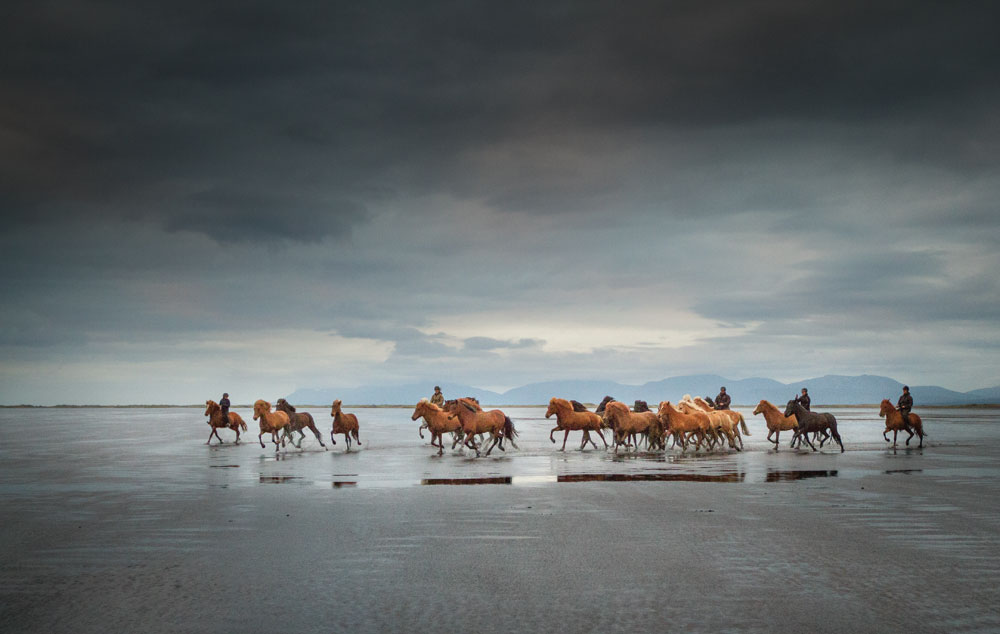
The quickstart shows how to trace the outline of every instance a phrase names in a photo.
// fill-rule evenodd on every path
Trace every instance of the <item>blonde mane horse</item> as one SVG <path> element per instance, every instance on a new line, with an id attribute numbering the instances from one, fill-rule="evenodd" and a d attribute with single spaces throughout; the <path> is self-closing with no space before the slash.
<path id="1" fill-rule="evenodd" d="M 716 440 L 721 447 L 723 435 L 727 440 L 730 447 L 739 450 L 736 444 L 737 434 L 732 419 L 721 411 L 706 408 L 692 400 L 681 400 L 676 408 L 687 414 L 702 413 L 708 417 L 711 423 L 710 428 L 706 432 L 710 440 L 709 448 L 714 448 Z"/>
<path id="2" fill-rule="evenodd" d="M 747 436 L 751 435 L 747 427 L 744 417 L 740 412 L 731 409 L 717 410 L 706 400 L 700 397 L 694 397 L 693 402 L 707 411 L 716 411 L 725 415 L 730 419 L 733 433 L 740 444 L 740 449 L 743 449 L 743 442 L 740 433 L 740 427 L 742 430 L 742 434 Z"/>
<path id="3" fill-rule="evenodd" d="M 897 435 L 899 430 L 907 431 L 909 435 L 906 441 L 907 446 L 914 435 L 914 429 L 919 436 L 919 447 L 922 447 L 923 438 L 928 435 L 923 430 L 921 417 L 911 412 L 908 416 L 908 424 L 904 424 L 901 413 L 888 399 L 884 399 L 881 403 L 879 416 L 886 418 L 886 425 L 883 435 L 887 443 L 888 441 L 887 432 L 891 430 L 894 434 L 893 439 L 893 447 L 897 446 Z"/>
<path id="4" fill-rule="evenodd" d="M 346 451 L 351 451 L 351 436 L 353 435 L 355 441 L 360 447 L 361 443 L 359 437 L 359 423 L 356 415 L 349 413 L 343 413 L 341 407 L 343 403 L 339 399 L 332 402 L 331 416 L 333 417 L 333 422 L 331 432 L 331 441 L 335 446 L 336 442 L 334 435 L 340 433 L 344 434 L 345 440 L 347 447 Z"/>
<path id="5" fill-rule="evenodd" d="M 443 454 L 443 434 L 451 432 L 453 436 L 452 451 L 463 438 L 461 424 L 459 420 L 450 417 L 449 413 L 438 406 L 430 402 L 427 398 L 423 398 L 416 406 L 410 420 L 415 421 L 423 416 L 424 424 L 420 426 L 420 431 L 425 427 L 431 431 L 431 445 L 439 448 L 438 456 Z M 421 431 L 419 436 L 423 437 Z M 437 438 L 437 444 L 434 443 Z"/>
<path id="6" fill-rule="evenodd" d="M 209 417 L 208 424 L 212 427 L 206 444 L 210 444 L 213 435 L 220 440 L 220 444 L 225 444 L 217 432 L 217 428 L 228 428 L 236 432 L 236 444 L 238 444 L 240 439 L 240 427 L 243 431 L 247 431 L 248 427 L 241 417 L 235 412 L 228 412 L 228 419 L 224 419 L 222 415 L 221 408 L 215 401 L 209 400 L 206 403 L 206 410 L 204 415 Z"/>
<path id="7" fill-rule="evenodd" d="M 554 443 L 553 433 L 558 430 L 565 431 L 564 442 L 560 451 L 564 451 L 570 431 L 583 431 L 583 439 L 579 450 L 583 450 L 588 442 L 594 445 L 595 450 L 599 447 L 590 438 L 590 431 L 596 432 L 605 444 L 605 450 L 608 445 L 601 431 L 603 420 L 597 414 L 587 411 L 576 411 L 573 405 L 568 400 L 554 397 L 550 401 L 545 415 L 546 420 L 555 414 L 558 423 L 550 432 L 550 440 Z"/>
<path id="8" fill-rule="evenodd" d="M 782 411 L 768 401 L 762 399 L 753 411 L 753 415 L 758 415 L 763 414 L 769 432 L 767 436 L 767 441 L 775 443 L 775 450 L 777 451 L 779 447 L 779 439 L 781 431 L 792 431 L 798 428 L 798 424 L 797 419 L 794 415 L 786 417 Z M 774 440 L 771 439 L 772 435 L 774 435 Z"/>
<path id="9" fill-rule="evenodd" d="M 278 433 L 290 424 L 290 418 L 286 413 L 281 411 L 271 412 L 271 403 L 261 399 L 254 402 L 254 420 L 259 420 L 260 432 L 258 438 L 262 448 L 265 447 L 262 437 L 264 433 L 271 433 L 276 453 L 279 448 Z"/>

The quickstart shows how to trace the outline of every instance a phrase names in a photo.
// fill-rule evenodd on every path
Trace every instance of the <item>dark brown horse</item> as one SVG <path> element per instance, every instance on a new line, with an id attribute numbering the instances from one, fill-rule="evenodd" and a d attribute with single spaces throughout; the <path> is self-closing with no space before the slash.
<path id="1" fill-rule="evenodd" d="M 287 413 L 290 419 L 289 425 L 284 428 L 284 432 L 283 439 L 286 438 L 299 449 L 301 449 L 301 444 L 305 436 L 302 430 L 304 428 L 309 428 L 313 433 L 320 444 L 327 450 L 326 446 L 311 414 L 307 412 L 297 413 L 295 407 L 290 404 L 283 398 L 279 398 L 276 403 L 275 409 Z M 297 445 L 292 438 L 293 432 L 298 432 L 300 435 Z"/>
<path id="2" fill-rule="evenodd" d="M 228 428 L 236 432 L 236 443 L 239 444 L 240 434 L 240 428 L 244 431 L 248 429 L 246 424 L 240 416 L 234 412 L 228 412 L 228 419 L 224 419 L 222 415 L 221 408 L 216 402 L 209 400 L 206 403 L 206 410 L 204 415 L 209 417 L 208 423 L 212 429 L 206 444 L 210 444 L 213 435 L 219 439 L 220 443 L 224 443 L 217 431 L 218 428 Z"/>
<path id="3" fill-rule="evenodd" d="M 784 417 L 795 416 L 798 422 L 798 427 L 795 431 L 791 444 L 803 440 L 816 452 L 815 447 L 808 437 L 808 433 L 821 432 L 825 435 L 828 429 L 829 433 L 840 446 L 842 452 L 844 452 L 844 447 L 840 436 L 838 432 L 836 418 L 831 414 L 808 411 L 797 401 L 793 399 L 787 402 Z M 820 442 L 821 448 L 828 438 L 824 437 Z"/>

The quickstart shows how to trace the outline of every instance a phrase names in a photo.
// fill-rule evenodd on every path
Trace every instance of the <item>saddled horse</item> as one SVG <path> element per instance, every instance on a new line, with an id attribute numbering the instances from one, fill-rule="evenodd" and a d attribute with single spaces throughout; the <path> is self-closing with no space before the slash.
<path id="1" fill-rule="evenodd" d="M 557 426 L 550 431 L 550 439 L 553 443 L 557 441 L 553 438 L 554 431 L 565 431 L 564 442 L 560 451 L 564 451 L 570 431 L 583 430 L 583 438 L 580 449 L 583 450 L 588 442 L 594 445 L 595 450 L 599 447 L 590 438 L 590 431 L 596 432 L 605 444 L 605 450 L 608 445 L 601 431 L 602 422 L 601 417 L 594 413 L 585 410 L 581 411 L 576 410 L 575 401 L 571 402 L 564 399 L 553 397 L 550 401 L 545 417 L 549 418 L 554 414 L 557 420 Z"/>
<path id="2" fill-rule="evenodd" d="M 439 448 L 438 456 L 443 454 L 443 435 L 449 432 L 453 434 L 452 450 L 463 439 L 463 435 L 461 423 L 457 418 L 453 418 L 443 409 L 424 398 L 416 406 L 410 420 L 415 421 L 422 416 L 424 423 L 420 429 L 427 427 L 431 433 L 431 445 Z M 420 430 L 421 439 L 423 437 Z"/>
<path id="3" fill-rule="evenodd" d="M 465 435 L 465 446 L 475 450 L 477 457 L 481 455 L 479 448 L 475 442 L 475 435 L 489 432 L 492 443 L 486 452 L 487 457 L 491 452 L 496 445 L 504 452 L 503 442 L 505 438 L 512 439 L 516 434 L 513 423 L 509 417 L 498 409 L 483 411 L 469 398 L 458 398 L 450 416 L 460 421 Z"/>
<path id="4" fill-rule="evenodd" d="M 786 416 L 774 405 L 766 400 L 761 400 L 753 411 L 753 415 L 758 415 L 763 414 L 769 432 L 767 438 L 768 441 L 775 444 L 775 450 L 777 451 L 779 447 L 780 431 L 791 431 L 797 429 L 798 423 L 795 416 Z M 774 440 L 770 439 L 774 434 Z"/>
<path id="5" fill-rule="evenodd" d="M 840 446 L 842 452 L 844 452 L 844 447 L 838 431 L 836 419 L 832 414 L 808 411 L 795 399 L 788 401 L 784 414 L 786 417 L 794 415 L 798 422 L 798 427 L 795 432 L 792 440 L 792 444 L 803 439 L 816 452 L 815 447 L 808 437 L 808 433 L 819 432 L 825 433 L 829 429 L 829 433 Z M 827 438 L 825 438 L 819 442 L 821 449 Z"/>
<path id="6" fill-rule="evenodd" d="M 239 415 L 235 412 L 228 412 L 228 417 L 224 419 L 222 415 L 221 408 L 215 401 L 209 400 L 206 403 L 206 410 L 204 415 L 209 417 L 208 423 L 211 427 L 211 431 L 206 444 L 210 444 L 213 435 L 219 439 L 220 443 L 224 443 L 217 431 L 218 428 L 228 428 L 236 432 L 236 443 L 239 444 L 240 434 L 240 427 L 244 432 L 248 429 L 247 425 Z"/>
<path id="7" fill-rule="evenodd" d="M 260 429 L 260 433 L 258 438 L 262 448 L 265 447 L 262 437 L 264 433 L 271 433 L 276 453 L 279 448 L 278 432 L 282 430 L 290 424 L 290 418 L 287 413 L 281 411 L 271 412 L 271 406 L 269 402 L 261 399 L 254 402 L 254 421 L 259 419 Z M 283 438 L 281 445 L 284 445 Z"/>
<path id="8" fill-rule="evenodd" d="M 356 415 L 351 413 L 343 413 L 341 400 L 337 399 L 332 404 L 331 414 L 333 421 L 331 432 L 331 440 L 332 444 L 336 445 L 336 441 L 334 435 L 340 433 L 344 434 L 345 440 L 347 447 L 347 451 L 351 451 L 351 436 L 353 436 L 357 445 L 361 445 L 359 437 L 359 423 Z"/>
<path id="9" fill-rule="evenodd" d="M 276 402 L 275 409 L 287 413 L 290 419 L 289 425 L 284 428 L 283 439 L 287 438 L 290 442 L 300 449 L 302 441 L 306 436 L 302 431 L 303 428 L 309 428 L 323 448 L 327 450 L 326 446 L 311 414 L 307 412 L 297 413 L 295 407 L 290 404 L 283 398 L 279 398 Z M 300 435 L 297 445 L 292 438 L 292 433 L 298 432 Z"/>
<path id="10" fill-rule="evenodd" d="M 880 417 L 886 418 L 886 425 L 883 435 L 887 443 L 888 442 L 887 431 L 893 431 L 893 447 L 897 446 L 897 435 L 900 430 L 906 431 L 909 435 L 905 444 L 908 445 L 914 434 L 914 429 L 918 435 L 920 443 L 918 447 L 922 447 L 924 437 L 928 435 L 923 430 L 921 418 L 912 412 L 908 414 L 908 422 L 904 423 L 901 412 L 888 399 L 884 399 L 881 403 L 880 410 Z"/>

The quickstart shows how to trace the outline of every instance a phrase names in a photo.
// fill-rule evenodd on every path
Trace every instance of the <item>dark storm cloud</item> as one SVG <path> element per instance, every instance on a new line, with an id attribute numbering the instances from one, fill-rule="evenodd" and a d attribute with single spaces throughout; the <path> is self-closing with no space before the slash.
<path id="1" fill-rule="evenodd" d="M 224 226 L 244 239 L 274 234 L 311 240 L 341 235 L 368 218 L 373 201 L 414 192 L 458 192 L 502 209 L 532 212 L 603 210 L 623 204 L 627 190 L 662 199 L 662 190 L 595 166 L 608 149 L 599 141 L 581 148 L 579 133 L 708 128 L 764 121 L 826 120 L 857 125 L 875 132 L 892 117 L 930 132 L 881 137 L 907 160 L 944 161 L 971 169 L 993 164 L 997 127 L 983 129 L 997 91 L 994 79 L 1000 45 L 991 31 L 999 12 L 991 3 L 714 3 L 392 3 L 364 4 L 228 2 L 131 3 L 9 3 L 1 30 L 0 85 L 9 103 L 0 110 L 3 200 L 7 216 L 26 222 L 80 215 L 151 221 L 170 230 L 188 229 L 215 237 Z M 547 136 L 551 145 L 586 150 L 597 162 L 561 167 L 559 158 L 520 157 L 533 173 L 495 171 L 494 159 L 469 164 L 468 156 L 498 143 L 531 144 Z M 711 162 L 709 148 L 685 148 Z M 741 136 L 735 131 L 726 145 L 738 148 Z M 793 191 L 783 204 L 804 200 Z"/>

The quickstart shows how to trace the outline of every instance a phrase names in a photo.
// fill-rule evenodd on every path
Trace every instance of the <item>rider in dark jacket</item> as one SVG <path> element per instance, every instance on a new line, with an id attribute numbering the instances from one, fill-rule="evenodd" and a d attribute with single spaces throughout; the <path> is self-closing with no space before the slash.
<path id="1" fill-rule="evenodd" d="M 903 422 L 905 426 L 909 427 L 909 414 L 913 405 L 913 399 L 910 394 L 908 386 L 903 386 L 903 394 L 898 398 L 897 407 L 901 413 Z"/>
<path id="2" fill-rule="evenodd" d="M 730 396 L 726 392 L 726 388 L 721 386 L 719 395 L 714 399 L 715 405 L 716 410 L 727 410 L 730 408 L 731 400 Z"/>
<path id="3" fill-rule="evenodd" d="M 219 403 L 221 410 L 221 414 L 224 421 L 228 421 L 229 409 L 231 405 L 230 401 L 228 397 L 228 393 L 224 393 Z"/>
<path id="4" fill-rule="evenodd" d="M 800 397 L 799 395 L 795 400 L 802 405 L 805 410 L 810 411 L 810 406 L 811 400 L 808 395 L 807 388 L 802 388 Z"/>

